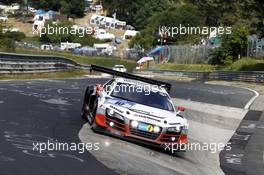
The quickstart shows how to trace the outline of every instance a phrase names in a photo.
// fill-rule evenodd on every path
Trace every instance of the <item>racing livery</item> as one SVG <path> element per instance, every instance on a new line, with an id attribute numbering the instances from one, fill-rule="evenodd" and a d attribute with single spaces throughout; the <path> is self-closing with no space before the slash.
<path id="1" fill-rule="evenodd" d="M 118 74 L 119 78 L 114 78 L 103 85 L 98 84 L 96 85 L 87 87 L 84 98 L 82 113 L 82 117 L 88 120 L 93 130 L 96 131 L 139 142 L 157 146 L 161 146 L 165 144 L 175 144 L 179 145 L 186 144 L 188 140 L 187 136 L 188 130 L 188 123 L 186 119 L 179 114 L 185 109 L 182 107 L 175 108 L 168 92 L 170 88 L 168 84 L 149 79 L 142 78 L 137 76 L 119 72 Z M 117 73 L 114 71 L 107 68 L 99 67 L 101 71 L 113 74 Z M 91 67 L 97 70 L 98 66 Z"/>

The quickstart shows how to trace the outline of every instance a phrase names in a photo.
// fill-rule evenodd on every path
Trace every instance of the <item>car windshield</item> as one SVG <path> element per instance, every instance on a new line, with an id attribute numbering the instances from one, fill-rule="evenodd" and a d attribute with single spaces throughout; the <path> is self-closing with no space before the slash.
<path id="1" fill-rule="evenodd" d="M 172 103 L 171 103 L 167 94 L 162 92 L 158 92 L 157 90 L 149 90 L 151 89 L 151 85 L 145 86 L 141 86 L 124 83 L 117 83 L 111 94 L 112 97 L 114 97 L 126 100 L 140 104 L 148 106 L 165 110 L 170 111 L 174 111 L 174 109 Z"/>
<path id="2" fill-rule="evenodd" d="M 124 66 L 120 65 L 115 65 L 115 68 L 124 68 Z"/>

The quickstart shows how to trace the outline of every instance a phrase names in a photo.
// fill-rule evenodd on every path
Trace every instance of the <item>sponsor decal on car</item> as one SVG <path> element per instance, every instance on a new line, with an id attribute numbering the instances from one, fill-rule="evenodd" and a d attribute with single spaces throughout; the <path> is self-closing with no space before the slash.
<path id="1" fill-rule="evenodd" d="M 128 101 L 115 98 L 111 98 L 113 99 L 107 99 L 107 103 L 115 105 L 121 106 L 125 108 L 129 109 L 135 105 L 135 103 Z"/>

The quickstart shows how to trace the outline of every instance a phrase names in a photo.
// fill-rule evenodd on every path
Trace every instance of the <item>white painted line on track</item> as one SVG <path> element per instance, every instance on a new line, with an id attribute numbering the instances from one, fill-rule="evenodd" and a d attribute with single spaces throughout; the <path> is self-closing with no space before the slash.
<path id="1" fill-rule="evenodd" d="M 256 91 L 252 89 L 243 87 L 243 88 L 253 92 L 255 93 L 255 96 L 251 98 L 249 102 L 245 105 L 244 109 L 248 110 L 253 103 L 259 95 L 260 94 Z"/>

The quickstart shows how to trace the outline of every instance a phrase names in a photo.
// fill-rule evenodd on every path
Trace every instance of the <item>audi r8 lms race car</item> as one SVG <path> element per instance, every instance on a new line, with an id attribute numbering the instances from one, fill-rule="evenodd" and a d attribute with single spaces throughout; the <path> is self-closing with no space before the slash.
<path id="1" fill-rule="evenodd" d="M 91 69 L 119 76 L 112 79 L 103 85 L 98 84 L 93 86 L 88 86 L 85 93 L 82 111 L 82 117 L 88 121 L 94 131 L 102 132 L 108 134 L 127 139 L 156 146 L 163 146 L 166 144 L 170 144 L 179 146 L 187 143 L 188 139 L 187 135 L 188 131 L 188 123 L 186 119 L 179 114 L 185 109 L 182 107 L 175 108 L 168 92 L 169 92 L 171 85 L 166 83 L 133 75 L 127 73 L 123 73 L 106 68 L 92 65 Z"/>

